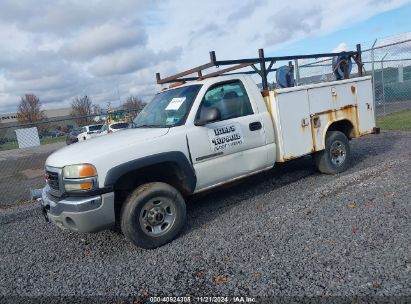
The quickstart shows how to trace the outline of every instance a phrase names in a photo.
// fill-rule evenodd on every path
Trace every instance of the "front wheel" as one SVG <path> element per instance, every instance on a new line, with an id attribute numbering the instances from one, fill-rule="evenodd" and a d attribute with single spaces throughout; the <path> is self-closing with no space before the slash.
<path id="1" fill-rule="evenodd" d="M 336 174 L 344 171 L 348 168 L 350 160 L 350 147 L 349 142 L 345 134 L 339 131 L 329 131 L 326 136 L 326 141 L 324 150 L 317 153 L 314 158 L 315 158 L 316 164 L 319 171 L 326 174 Z"/>
<path id="2" fill-rule="evenodd" d="M 156 182 L 142 185 L 137 188 L 129 195 L 124 203 L 121 214 L 121 228 L 124 235 L 134 244 L 140 247 L 149 249 L 158 247 L 173 240 L 183 228 L 186 217 L 186 210 L 185 201 L 177 189 L 165 183 Z"/>

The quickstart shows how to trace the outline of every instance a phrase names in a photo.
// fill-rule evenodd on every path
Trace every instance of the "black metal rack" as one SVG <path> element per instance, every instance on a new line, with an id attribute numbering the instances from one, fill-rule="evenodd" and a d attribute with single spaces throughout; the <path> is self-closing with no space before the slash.
<path id="1" fill-rule="evenodd" d="M 217 60 L 214 50 L 210 52 L 210 62 L 193 68 L 165 78 L 160 78 L 160 73 L 156 73 L 156 79 L 158 84 L 160 84 L 198 80 L 224 75 L 243 74 L 259 74 L 262 79 L 262 84 L 263 90 L 268 89 L 268 85 L 267 76 L 269 73 L 277 70 L 272 68 L 275 63 L 279 61 L 288 61 L 302 59 L 314 59 L 338 56 L 346 56 L 349 58 L 353 58 L 358 67 L 358 72 L 359 76 L 363 76 L 363 66 L 361 56 L 361 45 L 357 43 L 356 51 L 343 52 L 337 53 L 324 53 L 304 55 L 283 56 L 271 57 L 265 57 L 263 48 L 258 50 L 259 54 L 259 58 L 250 58 L 231 60 Z M 203 71 L 212 67 L 218 67 L 221 66 L 230 66 L 230 67 L 203 75 Z M 251 67 L 252 71 L 248 71 L 233 73 L 229 73 L 233 71 L 245 68 L 246 67 Z M 196 73 L 197 73 L 197 77 L 184 77 Z M 266 68 L 266 63 L 270 64 Z M 259 63 L 259 68 L 255 65 Z"/>

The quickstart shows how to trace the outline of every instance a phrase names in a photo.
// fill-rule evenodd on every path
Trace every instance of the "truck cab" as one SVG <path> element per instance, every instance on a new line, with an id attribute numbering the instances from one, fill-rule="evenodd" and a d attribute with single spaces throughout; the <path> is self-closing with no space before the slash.
<path id="1" fill-rule="evenodd" d="M 241 76 L 227 76 L 201 81 L 198 98 L 194 101 L 183 128 L 186 136 L 193 167 L 196 173 L 197 181 L 195 192 L 199 192 L 217 185 L 231 181 L 259 171 L 272 168 L 275 158 L 275 150 L 274 135 L 271 118 L 260 92 L 255 84 L 249 76 L 239 75 Z M 169 130 L 173 132 L 179 129 Z"/>

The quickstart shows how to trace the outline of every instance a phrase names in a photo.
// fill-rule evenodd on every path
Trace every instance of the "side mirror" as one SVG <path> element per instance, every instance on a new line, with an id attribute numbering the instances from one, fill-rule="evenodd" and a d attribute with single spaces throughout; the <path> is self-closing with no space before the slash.
<path id="1" fill-rule="evenodd" d="M 214 107 L 205 107 L 201 109 L 200 116 L 195 122 L 196 127 L 197 126 L 201 126 L 217 121 L 221 119 L 221 114 L 218 108 Z"/>

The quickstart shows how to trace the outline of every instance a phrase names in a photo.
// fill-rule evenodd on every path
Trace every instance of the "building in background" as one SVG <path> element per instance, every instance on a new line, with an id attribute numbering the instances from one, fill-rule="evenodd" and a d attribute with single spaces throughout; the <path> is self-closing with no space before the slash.
<path id="1" fill-rule="evenodd" d="M 76 123 L 70 115 L 71 111 L 71 108 L 63 108 L 59 109 L 44 110 L 44 112 L 49 122 L 32 125 L 37 127 L 41 136 L 49 136 L 56 135 L 58 131 L 56 130 L 60 130 L 64 132 L 68 132 L 72 128 L 77 126 Z M 17 113 L 15 112 L 13 113 L 4 113 L 0 114 L 0 142 L 11 140 L 15 140 L 16 136 L 15 131 L 16 129 L 21 128 L 18 123 L 17 117 Z"/>
<path id="2" fill-rule="evenodd" d="M 44 110 L 45 114 L 48 119 L 57 118 L 70 118 L 71 108 L 60 108 L 62 109 L 58 109 Z M 17 123 L 17 113 L 15 112 L 13 113 L 4 113 L 0 114 L 0 122 L 3 123 Z"/>

